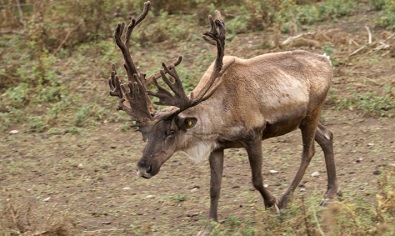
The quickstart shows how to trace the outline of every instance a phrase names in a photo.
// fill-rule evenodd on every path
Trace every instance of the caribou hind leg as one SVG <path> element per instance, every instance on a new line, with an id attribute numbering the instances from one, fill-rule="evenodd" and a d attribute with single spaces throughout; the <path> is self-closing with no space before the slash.
<path id="1" fill-rule="evenodd" d="M 324 153 L 325 160 L 327 173 L 328 183 L 327 190 L 324 196 L 324 198 L 320 205 L 325 206 L 328 202 L 330 200 L 336 197 L 336 195 L 341 195 L 341 192 L 339 190 L 336 174 L 335 162 L 334 158 L 333 147 L 333 135 L 331 131 L 321 124 L 319 122 L 317 129 L 315 137 L 315 141 L 319 144 L 322 149 Z"/>
<path id="2" fill-rule="evenodd" d="M 288 188 L 285 192 L 280 199 L 279 204 L 279 208 L 282 209 L 286 207 L 288 203 L 291 199 L 293 193 L 299 184 L 302 179 L 311 160 L 315 153 L 314 144 L 314 140 L 318 122 L 319 116 L 318 117 L 319 112 L 314 116 L 312 116 L 303 121 L 299 127 L 302 133 L 303 147 L 302 157 L 301 161 L 300 166 L 293 180 Z"/>
<path id="3" fill-rule="evenodd" d="M 336 173 L 335 163 L 333 149 L 333 136 L 332 132 L 323 125 L 319 123 L 316 126 L 315 132 L 313 132 L 314 122 L 313 124 L 301 126 L 302 135 L 303 141 L 303 148 L 302 161 L 298 171 L 295 177 L 290 186 L 284 194 L 280 200 L 279 207 L 282 208 L 286 207 L 293 193 L 303 177 L 310 162 L 315 153 L 314 148 L 314 144 L 311 137 L 314 136 L 314 140 L 319 144 L 322 149 L 324 153 L 326 168 L 327 169 L 328 183 L 327 190 L 322 201 L 319 205 L 325 206 L 328 202 L 330 200 L 336 197 L 336 195 L 341 195 L 338 185 Z"/>

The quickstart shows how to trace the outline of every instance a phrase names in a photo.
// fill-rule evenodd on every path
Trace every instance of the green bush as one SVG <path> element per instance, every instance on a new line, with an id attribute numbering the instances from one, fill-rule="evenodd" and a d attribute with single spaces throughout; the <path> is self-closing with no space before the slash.
<path id="1" fill-rule="evenodd" d="M 373 3 L 376 9 L 380 9 L 382 11 L 379 13 L 379 17 L 377 21 L 376 21 L 379 26 L 390 29 L 395 29 L 395 0 L 383 0 L 377 1 L 379 0 L 373 0 Z"/>
<path id="2" fill-rule="evenodd" d="M 395 91 L 390 87 L 384 87 L 382 93 L 371 92 L 361 93 L 354 94 L 354 96 L 350 98 L 345 98 L 340 100 L 339 105 L 339 110 L 347 109 L 352 110 L 356 109 L 360 111 L 366 115 L 386 117 L 393 117 L 395 108 Z"/>

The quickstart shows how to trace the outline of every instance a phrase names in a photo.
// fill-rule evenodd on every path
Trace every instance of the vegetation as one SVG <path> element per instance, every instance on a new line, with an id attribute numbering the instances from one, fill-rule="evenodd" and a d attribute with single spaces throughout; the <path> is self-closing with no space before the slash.
<path id="1" fill-rule="evenodd" d="M 136 16 L 144 0 L 133 1 L 121 0 L 112 1 L 96 0 L 75 1 L 71 0 L 57 1 L 44 0 L 40 1 L 28 0 L 22 1 L 0 0 L 0 130 L 3 134 L 17 128 L 28 132 L 55 134 L 79 134 L 85 129 L 95 127 L 107 122 L 123 123 L 122 130 L 130 129 L 127 116 L 123 113 L 113 113 L 115 103 L 112 98 L 106 97 L 110 63 L 114 63 L 121 69 L 119 53 L 112 40 L 112 32 L 117 23 L 123 21 L 131 15 Z M 145 49 L 135 52 L 138 63 L 150 75 L 158 70 L 161 61 L 174 59 L 180 50 L 194 56 L 184 59 L 187 68 L 181 66 L 179 72 L 187 89 L 191 90 L 214 57 L 207 50 L 196 46 L 202 44 L 198 33 L 206 23 L 206 15 L 219 8 L 225 17 L 229 44 L 243 33 L 261 33 L 266 36 L 274 33 L 276 37 L 296 36 L 315 24 L 326 24 L 354 14 L 360 1 L 354 0 L 262 0 L 258 1 L 248 0 L 195 0 L 191 1 L 171 0 L 152 0 L 153 10 L 143 29 L 138 29 L 133 39 L 132 47 Z M 328 209 L 315 207 L 316 196 L 293 202 L 289 210 L 279 217 L 266 211 L 252 219 L 243 219 L 232 215 L 221 224 L 209 222 L 206 230 L 211 235 L 393 235 L 395 231 L 395 172 L 387 168 L 379 181 L 375 205 L 370 205 L 363 199 L 334 202 Z M 29 204 L 16 201 L 10 196 L 7 202 L 0 204 L 0 235 L 71 235 L 75 233 L 73 223 L 66 214 L 56 211 L 56 206 L 48 210 L 48 216 L 35 215 Z M 359 92 L 354 84 L 344 96 L 337 93 L 337 89 L 331 89 L 327 106 L 340 110 L 355 110 L 369 117 L 395 117 L 395 91 L 389 81 L 372 90 Z M 369 0 L 369 8 L 375 11 L 375 27 L 392 33 L 395 28 L 395 0 Z M 340 52 L 341 48 L 329 43 L 321 46 L 320 50 L 330 55 L 337 75 L 342 73 L 342 68 L 351 65 L 354 61 Z M 272 51 L 282 49 L 276 41 L 271 47 L 259 46 L 258 51 Z M 177 204 L 187 201 L 190 195 L 176 195 L 170 199 Z M 145 230 L 137 225 L 132 225 L 134 234 L 144 234 Z M 159 48 L 155 55 L 148 55 L 152 46 Z M 392 51 L 379 57 L 390 57 Z M 353 74 L 346 78 L 357 77 Z M 125 73 L 119 69 L 119 74 Z M 378 79 L 389 80 L 385 77 Z"/>
<path id="2" fill-rule="evenodd" d="M 372 0 L 373 4 L 376 9 L 381 10 L 380 15 L 379 13 L 379 18 L 376 20 L 378 25 L 391 29 L 395 29 L 395 14 L 394 16 L 395 8 L 395 1 L 393 0 Z"/>
<path id="3" fill-rule="evenodd" d="M 116 49 L 110 39 L 112 29 L 118 21 L 122 20 L 129 14 L 127 9 L 138 9 L 142 1 L 127 2 L 120 0 L 114 2 L 98 1 L 28 1 L 18 5 L 13 1 L 3 1 L 1 21 L 5 31 L 12 34 L 3 34 L 0 41 L 1 47 L 8 50 L 1 53 L 1 60 L 8 62 L 0 67 L 0 89 L 2 96 L 0 113 L 1 129 L 4 130 L 15 124 L 26 124 L 32 132 L 41 132 L 59 126 L 66 126 L 65 129 L 97 124 L 108 118 L 104 111 L 108 104 L 96 103 L 100 99 L 91 95 L 86 98 L 81 90 L 89 89 L 88 78 L 105 78 L 107 74 L 107 63 L 116 58 Z M 276 0 L 248 1 L 215 1 L 210 4 L 206 1 L 197 0 L 175 4 L 171 1 L 161 1 L 156 5 L 153 1 L 155 18 L 150 17 L 150 22 L 135 36 L 135 42 L 142 47 L 147 47 L 153 43 L 175 44 L 188 37 L 192 42 L 200 40 L 189 29 L 193 28 L 194 22 L 203 13 L 184 15 L 191 7 L 203 8 L 208 13 L 213 11 L 216 5 L 221 7 L 227 19 L 228 39 L 232 39 L 239 33 L 276 28 L 285 33 L 290 32 L 294 34 L 300 31 L 301 26 L 324 20 L 336 19 L 347 14 L 351 14 L 357 2 L 352 0 L 304 1 Z M 371 5 L 380 10 L 378 24 L 391 29 L 395 25 L 393 19 L 394 0 L 374 0 Z M 368 114 L 381 115 L 380 110 L 392 110 L 394 106 L 387 104 L 393 95 L 384 100 L 375 102 L 385 105 L 366 106 L 353 106 Z M 181 69 L 182 75 L 188 78 L 198 78 L 207 65 L 200 66 L 208 58 L 203 58 L 191 67 L 192 74 Z M 340 106 L 366 100 L 357 97 L 354 101 L 341 101 Z M 148 66 L 149 72 L 157 71 L 157 67 L 151 67 L 142 61 L 144 67 Z M 196 81 L 191 79 L 185 87 L 192 88 Z M 100 61 L 93 59 L 100 57 Z M 83 89 L 82 84 L 88 86 Z M 88 98 L 90 104 L 85 103 Z"/>

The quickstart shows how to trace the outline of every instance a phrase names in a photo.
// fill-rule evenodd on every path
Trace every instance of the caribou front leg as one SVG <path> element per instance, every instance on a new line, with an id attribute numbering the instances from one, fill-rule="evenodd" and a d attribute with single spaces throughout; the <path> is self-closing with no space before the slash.
<path id="1" fill-rule="evenodd" d="M 215 221 L 218 221 L 217 208 L 218 210 L 218 203 L 220 195 L 221 186 L 223 170 L 224 151 L 222 150 L 216 150 L 211 153 L 211 154 L 209 158 L 210 167 L 211 171 L 210 190 L 210 200 L 211 198 L 210 207 L 209 218 Z"/>
<path id="2" fill-rule="evenodd" d="M 264 202 L 265 208 L 268 208 L 273 206 L 277 209 L 275 210 L 278 211 L 277 202 L 275 197 L 265 188 L 263 184 L 262 173 L 262 142 L 260 138 L 255 139 L 247 142 L 245 147 L 248 154 L 252 175 L 252 181 L 254 188 L 258 190 L 261 194 L 263 198 Z"/>

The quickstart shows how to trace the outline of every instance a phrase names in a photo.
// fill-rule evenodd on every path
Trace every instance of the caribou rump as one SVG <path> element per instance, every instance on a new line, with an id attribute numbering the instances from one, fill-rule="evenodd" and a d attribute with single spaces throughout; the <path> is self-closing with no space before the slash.
<path id="1" fill-rule="evenodd" d="M 137 174 L 144 178 L 150 178 L 158 173 L 162 165 L 177 151 L 183 151 L 195 161 L 209 160 L 211 172 L 210 191 L 211 200 L 209 218 L 218 221 L 217 210 L 223 172 L 224 148 L 245 148 L 249 159 L 252 175 L 252 184 L 261 194 L 266 208 L 273 207 L 277 210 L 285 207 L 302 178 L 315 152 L 314 141 L 318 143 L 324 153 L 328 179 L 327 189 L 321 204 L 325 204 L 339 194 L 333 150 L 333 136 L 330 130 L 319 122 L 320 114 L 333 77 L 331 63 L 328 57 L 300 50 L 265 54 L 249 59 L 244 59 L 232 56 L 224 56 L 225 36 L 225 25 L 218 10 L 216 18 L 209 17 L 211 30 L 203 34 L 203 39 L 217 47 L 217 58 L 207 70 L 194 90 L 188 96 L 185 92 L 175 67 L 181 63 L 182 56 L 174 63 L 169 65 L 162 63 L 163 69 L 148 78 L 136 68 L 129 50 L 130 37 L 134 28 L 143 21 L 149 10 L 150 2 L 146 2 L 142 13 L 137 19 L 133 18 L 125 30 L 125 24 L 119 24 L 115 32 L 115 40 L 123 55 L 128 79 L 128 84 L 121 84 L 114 66 L 109 82 L 110 88 L 110 95 L 119 97 L 118 108 L 128 113 L 143 137 L 147 142 L 141 158 L 137 164 Z M 286 134 L 298 128 L 301 130 L 303 147 L 301 163 L 293 180 L 283 195 L 279 198 L 274 197 L 263 184 L 262 173 L 262 140 Z M 168 106 L 161 110 L 156 110 L 149 96 L 158 98 L 157 105 Z M 149 83 L 153 83 L 157 91 L 151 91 L 147 89 Z M 161 77 L 166 87 L 157 81 Z"/>

